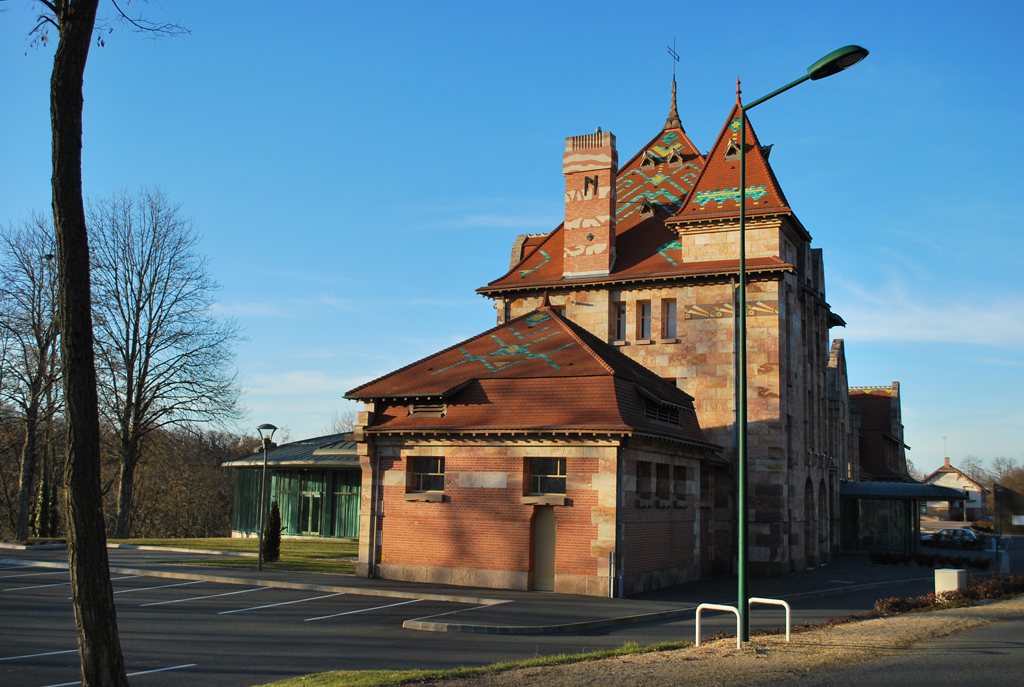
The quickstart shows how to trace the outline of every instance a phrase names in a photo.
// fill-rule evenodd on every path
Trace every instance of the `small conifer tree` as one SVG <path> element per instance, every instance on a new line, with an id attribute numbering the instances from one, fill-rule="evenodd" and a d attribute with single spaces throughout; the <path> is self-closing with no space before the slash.
<path id="1" fill-rule="evenodd" d="M 280 553 L 281 533 L 281 521 L 279 508 L 276 500 L 272 501 L 270 511 L 263 535 L 263 557 L 265 562 L 275 562 L 279 560 Z"/>

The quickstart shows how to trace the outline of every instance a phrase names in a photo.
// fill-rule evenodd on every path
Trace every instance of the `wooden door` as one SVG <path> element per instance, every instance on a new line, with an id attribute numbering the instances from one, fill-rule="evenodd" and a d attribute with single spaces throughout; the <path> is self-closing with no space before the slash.
<path id="1" fill-rule="evenodd" d="M 537 591 L 554 592 L 556 528 L 556 522 L 553 506 L 536 506 L 533 525 L 533 589 Z"/>

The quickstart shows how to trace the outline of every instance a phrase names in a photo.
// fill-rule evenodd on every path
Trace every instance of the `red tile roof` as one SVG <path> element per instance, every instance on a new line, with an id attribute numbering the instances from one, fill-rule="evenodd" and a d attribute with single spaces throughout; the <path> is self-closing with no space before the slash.
<path id="1" fill-rule="evenodd" d="M 374 421 L 368 432 L 443 432 L 474 431 L 587 432 L 649 435 L 715 449 L 699 428 L 692 397 L 546 306 L 352 390 L 345 395 L 348 399 L 376 402 Z M 679 409 L 680 425 L 646 419 L 644 401 Z M 409 416 L 408 405 L 416 401 L 447 404 L 444 417 Z"/>
<path id="2" fill-rule="evenodd" d="M 729 141 L 738 142 L 738 106 L 734 106 L 718 140 L 707 158 L 701 155 L 681 127 L 666 129 L 653 139 L 620 169 L 616 183 L 617 202 L 616 255 L 610 276 L 563 281 L 563 230 L 561 226 L 545 236 L 531 237 L 523 244 L 522 258 L 507 274 L 476 290 L 481 295 L 568 285 L 662 280 L 738 273 L 738 260 L 682 263 L 679 257 L 680 242 L 673 223 L 733 218 L 738 210 L 739 160 L 724 159 Z M 748 215 L 753 216 L 768 214 L 793 214 L 747 119 Z M 794 267 L 776 258 L 748 259 L 747 266 L 750 272 L 791 271 Z M 654 215 L 640 215 L 645 201 L 654 207 Z M 736 191 L 737 200 L 730 200 L 730 191 Z M 646 159 L 655 164 L 644 167 Z"/>
<path id="3" fill-rule="evenodd" d="M 704 169 L 684 207 L 668 221 L 670 225 L 688 221 L 736 217 L 739 209 L 740 164 L 739 153 L 741 105 L 737 103 L 733 108 L 709 155 Z M 744 143 L 746 147 L 746 204 L 748 216 L 783 213 L 793 214 L 762 149 L 748 117 L 744 131 Z"/>

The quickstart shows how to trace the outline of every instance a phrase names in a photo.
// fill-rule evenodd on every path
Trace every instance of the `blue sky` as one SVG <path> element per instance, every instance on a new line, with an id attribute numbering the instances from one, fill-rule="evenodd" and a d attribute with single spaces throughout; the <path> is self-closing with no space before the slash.
<path id="1" fill-rule="evenodd" d="M 304 2 L 289 12 L 281 2 L 168 2 L 141 6 L 154 19 L 181 22 L 192 34 L 154 42 L 121 26 L 109 0 L 99 10 L 115 30 L 90 52 L 85 88 L 84 185 L 87 196 L 158 184 L 197 221 L 214 276 L 223 284 L 219 308 L 240 320 L 248 340 L 237 348 L 239 366 L 253 425 L 266 421 L 289 429 L 292 439 L 321 434 L 349 388 L 493 326 L 495 310 L 473 290 L 504 273 L 516 234 L 549 231 L 562 217 L 561 153 L 565 137 L 604 128 L 615 133 L 624 160 L 659 131 L 667 113 L 672 68 L 664 46 L 677 39 L 680 119 L 699 149 L 709 150 L 730 109 L 738 73 L 748 102 L 792 80 L 823 54 L 849 43 L 871 50 L 868 60 L 836 77 L 803 85 L 750 112 L 761 142 L 775 144 L 771 161 L 791 204 L 824 253 L 829 302 L 849 325 L 832 333 L 845 339 L 852 385 L 901 383 L 909 457 L 928 471 L 942 464 L 944 436 L 953 462 L 967 454 L 1024 458 L 1024 412 L 1018 400 L 1024 381 L 1024 242 L 1018 210 L 1022 75 L 1022 5 L 1012 2 L 849 2 L 842 5 L 778 2 L 678 3 Z M 31 3 L 8 0 L 0 25 L 0 222 L 14 221 L 50 203 L 48 88 L 54 46 L 30 50 Z"/>

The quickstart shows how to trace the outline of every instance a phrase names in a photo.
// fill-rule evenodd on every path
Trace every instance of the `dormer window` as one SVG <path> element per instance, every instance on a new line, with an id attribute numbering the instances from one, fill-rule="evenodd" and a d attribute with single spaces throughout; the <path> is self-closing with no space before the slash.
<path id="1" fill-rule="evenodd" d="M 639 209 L 639 215 L 642 217 L 650 217 L 654 215 L 656 207 L 654 203 L 652 203 L 650 199 L 645 197 L 642 202 Z"/>
<path id="2" fill-rule="evenodd" d="M 661 163 L 661 159 L 656 154 L 649 150 L 645 150 L 640 166 L 641 168 L 646 167 L 651 167 L 656 166 Z"/>
<path id="3" fill-rule="evenodd" d="M 408 417 L 424 417 L 441 418 L 446 416 L 446 404 L 421 404 L 417 403 L 409 406 Z"/>
<path id="4" fill-rule="evenodd" d="M 730 139 L 728 142 L 727 148 L 725 152 L 725 159 L 734 159 L 738 158 L 741 154 L 741 149 L 739 144 L 735 141 Z"/>
<path id="5" fill-rule="evenodd" d="M 669 164 L 683 164 L 682 148 L 676 148 L 671 151 L 665 161 Z"/>
<path id="6" fill-rule="evenodd" d="M 678 407 L 667 404 L 660 403 L 651 399 L 644 399 L 645 416 L 648 421 L 657 422 L 679 426 L 680 424 L 680 412 Z"/>

